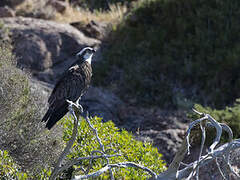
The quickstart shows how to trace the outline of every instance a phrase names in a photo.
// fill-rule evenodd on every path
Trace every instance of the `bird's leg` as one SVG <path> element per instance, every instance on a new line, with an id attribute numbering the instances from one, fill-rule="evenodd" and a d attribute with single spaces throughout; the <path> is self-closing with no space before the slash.
<path id="1" fill-rule="evenodd" d="M 79 105 L 79 101 L 81 98 L 80 96 L 75 103 L 69 100 L 65 100 L 69 103 L 68 109 L 69 107 L 69 111 L 73 108 L 75 112 L 77 117 L 81 117 L 80 116 L 83 112 L 83 107 L 82 107 L 80 103 Z"/>
<path id="2" fill-rule="evenodd" d="M 83 113 L 83 108 L 81 104 L 79 104 L 80 99 L 81 101 L 81 96 L 77 99 L 76 104 L 80 112 L 80 114 Z"/>

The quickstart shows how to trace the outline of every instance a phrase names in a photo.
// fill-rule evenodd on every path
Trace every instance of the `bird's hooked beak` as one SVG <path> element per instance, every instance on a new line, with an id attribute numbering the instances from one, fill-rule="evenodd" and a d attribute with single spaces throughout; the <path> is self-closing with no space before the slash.
<path id="1" fill-rule="evenodd" d="M 83 56 L 81 55 L 85 52 L 83 51 L 90 50 L 92 54 L 92 55 L 97 51 L 95 49 L 90 47 L 85 47 L 87 48 L 84 48 L 79 52 L 76 54 L 77 59 L 78 58 L 81 56 Z"/>

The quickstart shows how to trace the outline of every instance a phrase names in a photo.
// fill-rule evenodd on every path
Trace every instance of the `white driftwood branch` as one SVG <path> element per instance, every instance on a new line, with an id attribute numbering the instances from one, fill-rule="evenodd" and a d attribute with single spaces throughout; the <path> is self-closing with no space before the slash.
<path id="1" fill-rule="evenodd" d="M 109 164 L 104 167 L 96 172 L 88 174 L 89 175 L 84 175 L 74 176 L 76 177 L 72 180 L 78 180 L 91 178 L 95 178 L 99 176 L 105 172 L 106 172 L 112 168 L 125 168 L 132 167 L 141 169 L 146 171 L 152 175 L 152 177 L 156 179 L 157 177 L 156 173 L 151 170 L 148 168 L 132 162 L 122 162 L 124 163 L 110 164 Z"/>
<path id="2" fill-rule="evenodd" d="M 206 165 L 210 162 L 214 161 L 216 162 L 221 175 L 225 178 L 224 174 L 217 160 L 219 158 L 224 158 L 223 161 L 225 163 L 224 170 L 227 171 L 225 167 L 228 167 L 229 171 L 233 173 L 236 177 L 240 177 L 233 169 L 229 161 L 230 152 L 240 147 L 240 139 L 235 139 L 237 140 L 232 141 L 233 135 L 231 128 L 227 125 L 223 123 L 219 123 L 212 117 L 208 114 L 206 114 L 193 110 L 196 113 L 204 117 L 191 122 L 189 126 L 186 136 L 183 141 L 182 145 L 177 153 L 174 158 L 167 171 L 162 173 L 157 176 L 157 180 L 163 180 L 190 179 L 194 177 L 199 180 L 199 167 Z M 179 171 L 180 164 L 183 164 L 182 161 L 186 153 L 190 154 L 190 147 L 189 138 L 191 130 L 196 124 L 199 124 L 202 132 L 202 140 L 200 150 L 199 159 L 188 165 L 184 165 L 187 166 Z M 205 135 L 205 125 L 215 127 L 217 132 L 216 136 L 213 143 L 210 147 L 210 151 L 206 155 L 202 156 L 203 147 L 206 138 Z M 215 147 L 219 144 L 222 133 L 222 130 L 224 130 L 228 133 L 229 137 L 229 142 L 217 148 Z M 201 123 L 205 123 L 204 125 Z"/>
<path id="3" fill-rule="evenodd" d="M 101 149 L 101 152 L 100 153 L 104 155 L 106 155 L 105 148 L 100 138 L 99 139 L 97 128 L 96 130 L 90 122 L 88 114 L 87 115 L 86 120 L 91 129 L 94 131 L 96 137 Z M 110 174 L 111 180 L 114 180 L 113 171 L 112 173 L 111 166 L 109 170 Z M 109 164 L 109 160 L 107 156 L 105 156 L 106 161 L 107 159 L 107 164 Z M 91 166 L 92 162 L 93 159 L 90 160 L 90 164 Z"/>
<path id="4" fill-rule="evenodd" d="M 232 151 L 236 149 L 240 148 L 240 138 L 229 143 L 227 143 L 214 150 L 213 154 L 208 154 L 204 156 L 202 156 L 200 162 L 196 161 L 192 163 L 183 169 L 178 171 L 177 178 L 178 179 L 182 179 L 187 177 L 193 169 L 193 165 L 198 164 L 200 167 L 206 165 L 210 162 L 214 161 L 215 159 L 215 158 L 219 157 L 220 158 L 229 153 L 230 153 L 229 148 Z M 238 174 L 233 170 L 231 171 L 235 174 Z"/>
<path id="5" fill-rule="evenodd" d="M 74 165 L 79 164 L 81 161 L 86 160 L 96 159 L 105 158 L 110 158 L 114 157 L 123 156 L 120 154 L 116 154 L 112 155 L 106 155 L 90 156 L 76 158 L 69 162 L 65 165 L 59 168 L 59 173 L 60 173 L 65 170 L 69 168 Z"/>
<path id="6" fill-rule="evenodd" d="M 87 114 L 86 120 L 91 129 L 93 130 L 96 136 L 98 142 L 103 153 L 104 151 L 105 153 L 105 148 L 103 144 L 102 143 L 101 139 L 99 138 L 97 128 L 96 130 L 90 122 L 88 115 Z"/>

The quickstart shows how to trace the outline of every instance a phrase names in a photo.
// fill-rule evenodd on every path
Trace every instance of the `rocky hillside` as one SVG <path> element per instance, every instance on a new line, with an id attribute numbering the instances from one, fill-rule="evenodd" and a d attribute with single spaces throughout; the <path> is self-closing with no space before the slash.
<path id="1" fill-rule="evenodd" d="M 130 13 L 112 34 L 110 42 L 104 54 L 105 61 L 100 65 L 97 73 L 101 75 L 96 79 L 95 83 L 99 85 L 106 85 L 116 92 L 129 103 L 134 102 L 135 105 L 155 105 L 163 107 L 189 108 L 197 102 L 205 106 L 211 106 L 217 108 L 221 108 L 227 105 L 231 105 L 239 96 L 240 80 L 239 67 L 240 69 L 239 52 L 239 34 L 240 26 L 238 21 L 240 2 L 236 0 L 230 1 L 200 0 L 202 1 L 186 0 L 176 0 L 170 1 L 155 0 L 143 2 L 130 12 Z"/>
<path id="2" fill-rule="evenodd" d="M 238 8 L 240 5 L 238 0 L 228 1 L 201 0 L 197 2 L 193 0 L 181 0 L 165 1 L 161 0 L 143 1 L 138 1 L 133 4 L 129 3 L 112 8 L 117 1 L 108 1 L 114 4 L 105 5 L 103 1 L 98 0 L 99 4 L 91 4 L 87 1 L 41 1 L 27 0 L 17 3 L 13 1 L 1 1 L 0 6 L 0 33 L 3 41 L 9 41 L 13 47 L 13 51 L 17 58 L 17 66 L 32 75 L 32 81 L 36 87 L 41 86 L 48 88 L 41 88 L 46 97 L 61 73 L 71 65 L 75 59 L 74 55 L 84 46 L 93 46 L 98 49 L 93 66 L 94 71 L 93 80 L 93 85 L 83 99 L 84 109 L 95 115 L 101 116 L 106 120 L 113 120 L 117 125 L 135 133 L 136 137 L 143 141 L 153 141 L 168 162 L 172 159 L 173 155 L 181 144 L 182 137 L 189 121 L 186 117 L 183 110 L 191 108 L 196 102 L 217 108 L 232 104 L 239 95 L 240 84 L 238 71 L 240 64 L 238 60 L 239 40 Z M 106 11 L 99 11 L 103 6 Z M 88 6 L 90 10 L 86 12 Z"/>

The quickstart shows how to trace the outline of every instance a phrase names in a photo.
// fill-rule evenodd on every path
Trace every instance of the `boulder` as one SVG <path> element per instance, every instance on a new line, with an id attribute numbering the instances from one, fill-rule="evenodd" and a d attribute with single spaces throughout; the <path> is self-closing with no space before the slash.
<path id="1" fill-rule="evenodd" d="M 65 1 L 53 0 L 49 0 L 48 3 L 50 5 L 54 8 L 57 12 L 62 13 L 65 11 L 68 5 L 69 4 Z"/>
<path id="2" fill-rule="evenodd" d="M 104 122 L 105 121 L 111 120 L 118 124 L 119 124 L 118 112 L 121 106 L 123 106 L 123 103 L 116 95 L 109 91 L 105 89 L 96 87 L 90 87 L 85 95 L 82 97 L 81 102 L 82 105 L 86 113 L 87 110 L 91 116 L 95 116 L 102 117 Z"/>
<path id="3" fill-rule="evenodd" d="M 13 8 L 22 3 L 27 0 L 1 0 L 0 3 L 0 7 L 2 7 L 6 5 L 7 5 Z"/>
<path id="4" fill-rule="evenodd" d="M 6 6 L 2 7 L 0 7 L 0 18 L 5 17 L 14 17 L 15 15 L 15 14 L 14 10 Z"/>
<path id="5" fill-rule="evenodd" d="M 78 30 L 82 32 L 87 36 L 93 38 L 100 39 L 100 40 L 104 38 L 110 31 L 112 28 L 111 29 L 110 24 L 102 22 L 97 22 L 92 20 L 92 21 L 88 22 L 90 23 L 85 24 L 81 22 L 72 22 L 71 25 L 78 29 Z"/>
<path id="6" fill-rule="evenodd" d="M 29 69 L 32 74 L 39 79 L 51 83 L 55 82 L 59 74 L 60 74 L 75 61 L 75 54 L 85 46 L 97 46 L 101 42 L 95 39 L 87 37 L 84 34 L 73 27 L 67 24 L 62 24 L 50 21 L 43 20 L 31 18 L 15 17 L 13 18 L 1 18 L 5 26 L 10 29 L 14 50 L 18 60 L 18 67 L 25 68 Z"/>

